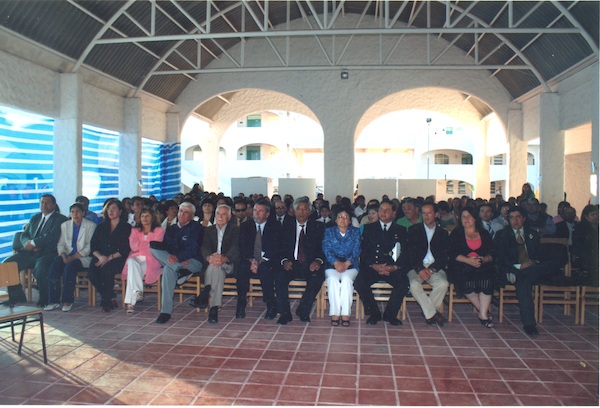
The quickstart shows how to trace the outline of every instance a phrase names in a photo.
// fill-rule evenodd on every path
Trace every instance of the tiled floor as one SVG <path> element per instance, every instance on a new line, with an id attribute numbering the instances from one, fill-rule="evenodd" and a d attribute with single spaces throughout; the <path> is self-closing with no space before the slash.
<path id="1" fill-rule="evenodd" d="M 539 337 L 532 340 L 521 332 L 516 305 L 508 306 L 504 322 L 491 329 L 483 328 L 466 304 L 456 306 L 454 320 L 443 328 L 426 326 L 415 303 L 408 304 L 408 317 L 402 326 L 394 327 L 381 323 L 374 327 L 353 320 L 350 328 L 330 327 L 328 319 L 318 319 L 313 311 L 313 323 L 305 324 L 296 319 L 285 327 L 263 319 L 264 309 L 261 302 L 256 302 L 243 321 L 234 319 L 235 299 L 229 298 L 220 313 L 218 324 L 207 324 L 205 311 L 197 313 L 185 303 L 177 304 L 172 320 L 164 325 L 157 325 L 156 295 L 151 294 L 132 316 L 123 310 L 105 313 L 84 303 L 85 297 L 68 313 L 57 311 L 45 313 L 49 365 L 43 365 L 38 326 L 33 326 L 27 331 L 25 348 L 21 357 L 16 354 L 17 344 L 11 341 L 8 329 L 0 331 L 0 404 L 28 404 L 247 405 L 598 405 L 599 360 L 598 347 L 598 312 L 588 313 L 585 326 L 574 325 L 572 317 L 563 316 L 560 306 L 547 307 Z"/>

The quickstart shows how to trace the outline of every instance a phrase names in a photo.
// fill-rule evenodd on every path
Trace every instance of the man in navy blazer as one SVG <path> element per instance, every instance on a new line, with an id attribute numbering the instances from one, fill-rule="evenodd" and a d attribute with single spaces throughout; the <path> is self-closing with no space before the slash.
<path id="1" fill-rule="evenodd" d="M 30 220 L 20 237 L 22 248 L 15 254 L 5 259 L 3 262 L 17 262 L 19 270 L 33 268 L 33 274 L 36 279 L 39 292 L 39 300 L 37 304 L 40 307 L 45 307 L 48 302 L 48 274 L 49 266 L 57 255 L 57 246 L 61 232 L 60 225 L 68 218 L 60 213 L 54 196 L 49 194 L 43 194 L 40 200 L 40 213 L 34 215 Z"/>
<path id="2" fill-rule="evenodd" d="M 359 272 L 355 281 L 354 286 L 358 293 L 365 309 L 365 314 L 370 315 L 366 323 L 374 326 L 382 317 L 371 289 L 372 284 L 379 281 L 385 281 L 392 285 L 393 289 L 383 315 L 383 320 L 393 325 L 401 325 L 402 323 L 397 317 L 404 298 L 408 291 L 408 281 L 405 267 L 406 249 L 406 229 L 394 222 L 394 209 L 391 201 L 383 200 L 378 208 L 379 221 L 365 225 L 361 240 L 361 255 Z"/>
<path id="3" fill-rule="evenodd" d="M 277 310 L 274 286 L 274 274 L 276 269 L 280 267 L 281 255 L 281 224 L 275 219 L 269 219 L 271 206 L 268 200 L 262 198 L 253 206 L 253 219 L 240 224 L 240 252 L 241 260 L 236 283 L 238 295 L 236 314 L 236 318 L 245 318 L 246 296 L 249 290 L 249 282 L 251 277 L 260 278 L 263 295 L 263 299 L 267 307 L 265 318 L 271 320 L 277 316 Z M 257 233 L 260 228 L 260 236 L 257 238 Z"/>
<path id="4" fill-rule="evenodd" d="M 292 318 L 289 301 L 289 282 L 295 279 L 305 279 L 307 284 L 301 300 L 295 314 L 304 322 L 310 322 L 310 311 L 324 280 L 324 270 L 323 265 L 325 257 L 322 250 L 322 244 L 324 232 L 324 223 L 309 219 L 311 211 L 309 197 L 304 196 L 296 199 L 294 203 L 296 218 L 291 222 L 283 224 L 282 231 L 283 251 L 281 265 L 275 276 L 277 304 L 280 317 L 276 323 L 286 325 Z"/>
<path id="5" fill-rule="evenodd" d="M 445 270 L 447 266 L 449 249 L 449 237 L 447 231 L 436 224 L 436 218 L 439 214 L 437 204 L 430 202 L 425 202 L 421 207 L 422 223 L 412 225 L 408 230 L 407 244 L 408 260 L 408 278 L 410 285 L 410 292 L 421 307 L 427 324 L 437 324 L 442 327 L 447 321 L 439 311 L 448 288 L 448 282 Z M 423 282 L 429 283 L 432 287 L 431 295 L 427 296 L 422 287 Z"/>

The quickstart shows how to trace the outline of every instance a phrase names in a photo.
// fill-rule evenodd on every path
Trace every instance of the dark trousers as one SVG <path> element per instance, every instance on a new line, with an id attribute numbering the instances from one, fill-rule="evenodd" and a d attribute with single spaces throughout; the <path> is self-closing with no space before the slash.
<path id="1" fill-rule="evenodd" d="M 524 326 L 536 325 L 535 316 L 535 309 L 532 291 L 534 285 L 539 284 L 551 273 L 547 266 L 542 266 L 541 264 L 537 264 L 522 270 L 515 270 L 516 280 L 515 284 L 516 290 L 516 295 L 519 302 L 520 317 L 523 325 Z"/>
<path id="2" fill-rule="evenodd" d="M 114 279 L 115 275 L 122 272 L 126 258 L 122 257 L 117 258 L 110 261 L 100 268 L 94 265 L 99 260 L 95 257 L 93 257 L 90 265 L 88 274 L 91 282 L 101 296 L 101 305 L 103 306 L 110 305 L 110 303 L 114 293 Z"/>
<path id="3" fill-rule="evenodd" d="M 289 284 L 292 280 L 299 279 L 306 280 L 307 284 L 300 302 L 297 308 L 296 313 L 301 316 L 309 316 L 314 302 L 321 288 L 324 278 L 324 269 L 322 266 L 317 270 L 312 273 L 309 269 L 309 263 L 301 263 L 294 262 L 291 270 L 287 271 L 281 267 L 275 274 L 275 283 L 277 302 L 277 309 L 280 314 L 290 314 L 289 291 Z"/>
<path id="4" fill-rule="evenodd" d="M 77 272 L 83 270 L 83 266 L 80 260 L 77 259 L 65 264 L 62 258 L 59 256 L 54 259 L 49 269 L 48 284 L 48 303 L 53 304 L 57 303 L 70 304 L 74 303 L 74 294 Z M 61 299 L 61 279 L 62 281 L 62 302 Z"/>
<path id="5" fill-rule="evenodd" d="M 39 303 L 45 305 L 48 303 L 48 271 L 50 265 L 57 254 L 55 253 L 48 253 L 40 255 L 36 253 L 24 250 L 22 250 L 2 261 L 4 262 L 17 262 L 19 271 L 31 268 L 33 268 L 33 274 L 36 280 L 39 293 Z"/>
<path id="6" fill-rule="evenodd" d="M 399 270 L 393 271 L 387 276 L 383 275 L 379 275 L 376 271 L 369 267 L 365 266 L 359 270 L 357 277 L 354 282 L 354 287 L 363 303 L 365 310 L 365 314 L 370 315 L 381 315 L 378 306 L 371 289 L 371 285 L 376 282 L 386 282 L 393 286 L 389 300 L 384 311 L 384 316 L 391 318 L 396 317 L 401 307 L 404 298 L 409 290 L 409 285 L 406 273 Z"/>
<path id="7" fill-rule="evenodd" d="M 246 298 L 249 288 L 249 283 L 251 278 L 256 278 L 260 279 L 263 295 L 263 300 L 267 305 L 269 307 L 275 307 L 275 302 L 274 273 L 273 269 L 268 262 L 264 262 L 259 265 L 256 275 L 250 271 L 250 263 L 247 261 L 243 261 L 239 268 L 236 280 L 236 284 L 238 295 L 238 304 L 243 304 L 245 307 Z"/>

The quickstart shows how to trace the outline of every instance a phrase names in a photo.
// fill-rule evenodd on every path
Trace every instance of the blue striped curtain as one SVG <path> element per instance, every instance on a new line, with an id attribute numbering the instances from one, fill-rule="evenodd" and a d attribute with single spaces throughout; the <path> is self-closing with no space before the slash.
<path id="1" fill-rule="evenodd" d="M 119 133 L 104 129 L 94 127 L 87 125 L 83 125 L 82 130 L 82 146 L 83 194 L 89 198 L 90 202 L 89 209 L 100 215 L 105 200 L 112 197 L 118 197 L 119 191 Z"/>
<path id="2" fill-rule="evenodd" d="M 15 232 L 22 230 L 23 226 L 35 213 L 39 212 L 39 202 L 41 195 L 53 192 L 53 146 L 54 124 L 53 119 L 21 111 L 0 107 L 0 259 L 4 259 L 12 253 L 12 242 Z"/>
<path id="3" fill-rule="evenodd" d="M 180 181 L 181 177 L 180 164 L 180 143 L 166 144 L 148 139 L 142 138 L 142 195 L 145 196 L 155 195 L 157 199 L 170 198 L 181 191 Z"/>

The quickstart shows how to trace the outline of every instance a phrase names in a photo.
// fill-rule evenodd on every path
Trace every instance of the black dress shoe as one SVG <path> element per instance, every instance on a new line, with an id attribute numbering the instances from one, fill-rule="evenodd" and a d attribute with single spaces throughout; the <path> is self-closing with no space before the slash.
<path id="1" fill-rule="evenodd" d="M 199 306 L 196 306 L 200 308 L 204 308 L 208 307 L 208 305 L 210 297 L 211 285 L 206 285 L 202 290 L 199 296 L 199 297 L 196 298 L 195 303 Z"/>
<path id="2" fill-rule="evenodd" d="M 402 325 L 402 321 L 400 320 L 396 317 L 395 316 L 391 317 L 384 315 L 383 317 L 383 321 L 387 322 L 391 325 L 397 326 Z"/>
<path id="3" fill-rule="evenodd" d="M 292 321 L 292 315 L 289 313 L 285 313 L 280 316 L 281 317 L 277 320 L 277 324 L 282 325 L 287 325 L 287 323 Z"/>
<path id="4" fill-rule="evenodd" d="M 273 320 L 277 315 L 277 311 L 276 308 L 268 308 L 266 313 L 265 315 L 265 319 L 269 320 Z"/>
<path id="5" fill-rule="evenodd" d="M 113 310 L 115 310 L 119 309 L 119 306 L 116 300 L 117 299 L 112 299 L 110 304 L 110 308 Z"/>
<path id="6" fill-rule="evenodd" d="M 208 318 L 208 322 L 211 323 L 218 323 L 218 311 L 219 307 L 217 306 L 213 306 L 215 307 L 210 308 Z"/>
<path id="7" fill-rule="evenodd" d="M 305 322 L 311 322 L 311 320 L 309 314 L 300 313 L 297 309 L 295 313 L 297 315 L 300 320 L 300 321 Z"/>
<path id="8" fill-rule="evenodd" d="M 156 318 L 156 323 L 161 324 L 163 324 L 169 321 L 171 317 L 171 315 L 166 313 L 160 313 L 157 319 Z"/>
<path id="9" fill-rule="evenodd" d="M 437 311 L 433 317 L 433 318 L 435 322 L 438 326 L 442 327 L 445 325 L 446 321 L 445 317 L 438 312 Z"/>
<path id="10" fill-rule="evenodd" d="M 193 274 L 193 273 L 186 269 L 179 269 L 178 272 L 178 278 L 176 282 L 177 286 L 179 286 L 186 282 Z"/>
<path id="11" fill-rule="evenodd" d="M 237 305 L 236 314 L 236 318 L 238 319 L 242 319 L 246 317 L 245 309 L 245 305 L 241 305 L 239 304 Z"/>
<path id="12" fill-rule="evenodd" d="M 526 325 L 528 326 L 524 326 L 524 330 L 527 335 L 532 336 L 537 336 L 539 333 L 535 325 Z"/>
<path id="13" fill-rule="evenodd" d="M 366 324 L 369 325 L 375 325 L 382 319 L 380 314 L 373 314 L 367 319 Z"/>

